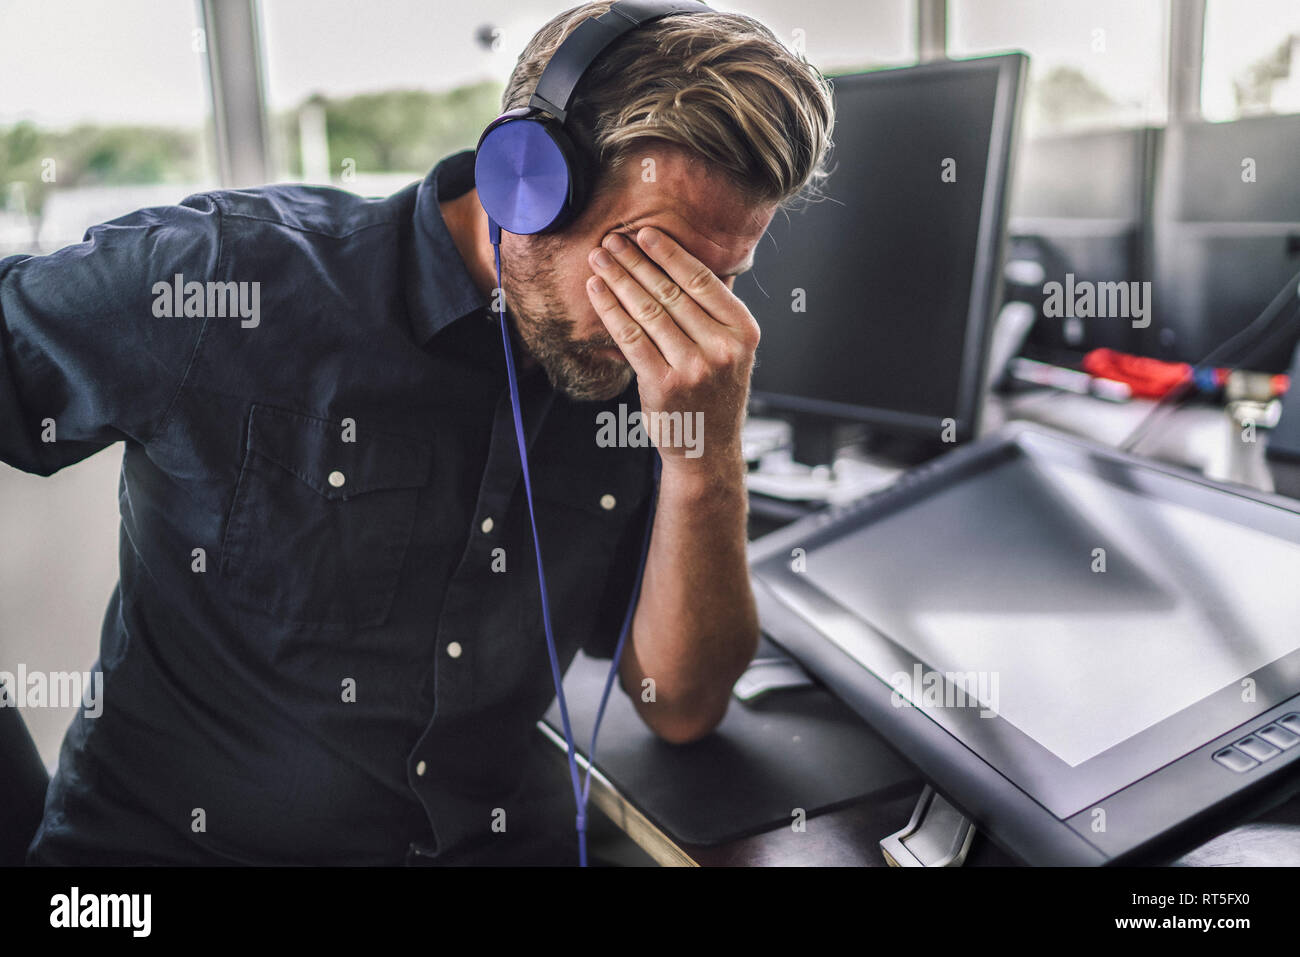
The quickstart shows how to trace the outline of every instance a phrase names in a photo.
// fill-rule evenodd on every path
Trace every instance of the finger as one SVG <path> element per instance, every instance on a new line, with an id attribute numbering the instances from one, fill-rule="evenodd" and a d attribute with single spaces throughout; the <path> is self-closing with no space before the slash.
<path id="1" fill-rule="evenodd" d="M 698 345 L 685 334 L 665 308 L 646 290 L 601 246 L 589 255 L 589 262 L 597 276 L 601 278 L 617 298 L 625 314 L 638 324 L 654 343 L 668 363 L 675 368 L 683 367 L 692 356 L 700 353 Z"/>
<path id="2" fill-rule="evenodd" d="M 739 327 L 744 325 L 748 315 L 739 301 L 718 276 L 666 233 L 653 227 L 642 227 L 636 237 L 639 246 L 686 294 L 697 303 L 716 321 L 728 326 Z"/>
<path id="3" fill-rule="evenodd" d="M 660 304 L 689 338 L 709 352 L 716 351 L 723 346 L 722 331 L 717 322 L 671 278 L 633 242 L 620 233 L 609 233 L 602 242 L 616 260 L 656 302 Z"/>
<path id="4" fill-rule="evenodd" d="M 629 317 L 613 293 L 600 277 L 594 276 L 588 279 L 586 287 L 589 298 L 610 335 L 641 381 L 654 382 L 662 380 L 670 370 L 670 366 L 658 348 L 641 326 Z"/>

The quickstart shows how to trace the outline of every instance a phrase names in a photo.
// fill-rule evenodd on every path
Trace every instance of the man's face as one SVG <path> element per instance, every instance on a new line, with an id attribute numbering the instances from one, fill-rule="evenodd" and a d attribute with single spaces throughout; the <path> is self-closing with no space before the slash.
<path id="1" fill-rule="evenodd" d="M 709 174 L 704 164 L 675 148 L 641 150 L 629 157 L 616 180 L 587 206 L 581 216 L 559 233 L 536 236 L 502 235 L 502 276 L 507 312 L 514 317 L 515 329 L 527 351 L 544 368 L 553 386 L 575 400 L 608 400 L 625 391 L 634 375 L 592 306 L 584 286 L 593 273 L 586 257 L 610 231 L 633 237 L 639 227 L 652 226 L 668 234 L 733 288 L 735 275 L 749 267 L 753 251 L 773 217 L 775 206 L 756 206 L 745 201 L 721 176 Z"/>

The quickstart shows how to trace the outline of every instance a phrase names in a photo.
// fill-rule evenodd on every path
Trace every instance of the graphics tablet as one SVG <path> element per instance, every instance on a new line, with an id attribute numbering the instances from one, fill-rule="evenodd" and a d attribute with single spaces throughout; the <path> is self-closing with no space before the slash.
<path id="1" fill-rule="evenodd" d="M 893 486 L 850 507 L 808 517 L 753 544 L 750 560 L 763 628 L 855 709 L 993 839 L 1029 864 L 1082 864 L 1165 859 L 1300 788 L 1300 502 L 1226 485 L 1038 427 L 1016 425 L 909 473 Z"/>

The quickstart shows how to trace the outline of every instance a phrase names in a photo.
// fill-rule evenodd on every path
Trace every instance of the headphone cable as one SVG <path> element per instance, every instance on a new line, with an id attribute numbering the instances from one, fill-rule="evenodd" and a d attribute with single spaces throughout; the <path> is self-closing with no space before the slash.
<path id="1" fill-rule="evenodd" d="M 497 284 L 497 294 L 501 297 L 500 322 L 517 444 L 521 462 L 525 493 L 535 551 L 545 633 L 552 678 L 556 693 L 566 745 L 567 758 L 576 807 L 575 826 L 578 838 L 580 867 L 587 867 L 586 811 L 594 762 L 597 736 L 639 598 L 656 510 L 661 463 L 656 449 L 653 456 L 653 484 L 639 561 L 630 598 L 594 722 L 587 758 L 588 766 L 584 781 L 580 785 L 574 740 L 552 627 L 548 594 L 532 493 L 531 480 L 512 345 L 508 329 L 501 276 L 500 227 L 489 219 L 489 233 L 494 249 Z"/>

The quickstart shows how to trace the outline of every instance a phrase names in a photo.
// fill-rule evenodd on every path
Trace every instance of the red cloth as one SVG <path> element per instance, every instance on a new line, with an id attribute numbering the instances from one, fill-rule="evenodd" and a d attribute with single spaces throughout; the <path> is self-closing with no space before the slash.
<path id="1" fill-rule="evenodd" d="M 1192 366 L 1186 363 L 1177 363 L 1132 355 L 1105 348 L 1098 348 L 1087 353 L 1083 360 L 1083 370 L 1096 377 L 1115 380 L 1129 384 L 1134 396 L 1158 399 L 1192 375 Z"/>

